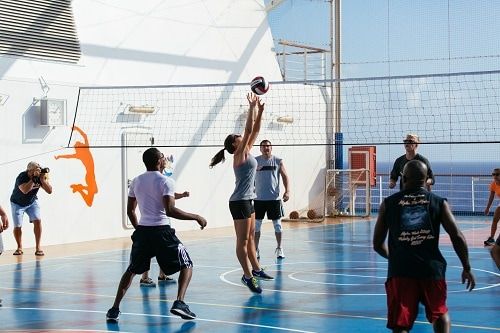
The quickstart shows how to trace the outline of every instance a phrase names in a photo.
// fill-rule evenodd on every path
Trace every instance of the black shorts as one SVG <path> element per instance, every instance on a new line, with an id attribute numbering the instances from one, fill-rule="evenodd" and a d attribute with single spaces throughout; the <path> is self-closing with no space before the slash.
<path id="1" fill-rule="evenodd" d="M 237 201 L 229 201 L 229 207 L 233 220 L 244 219 L 250 218 L 253 213 L 255 212 L 252 200 L 239 200 Z"/>
<path id="2" fill-rule="evenodd" d="M 173 274 L 184 268 L 188 268 L 194 266 L 185 248 L 175 234 L 175 230 L 166 224 L 165 226 L 138 226 L 131 236 L 133 242 L 132 246 L 128 271 L 137 274 L 141 274 L 150 269 L 150 264 L 151 258 L 156 257 L 158 263 L 163 272 L 168 275 Z"/>
<path id="3" fill-rule="evenodd" d="M 267 219 L 274 220 L 279 219 L 284 216 L 283 206 L 281 200 L 265 200 L 267 201 L 254 200 L 255 214 L 255 218 L 261 220 L 263 219 L 267 212 Z"/>

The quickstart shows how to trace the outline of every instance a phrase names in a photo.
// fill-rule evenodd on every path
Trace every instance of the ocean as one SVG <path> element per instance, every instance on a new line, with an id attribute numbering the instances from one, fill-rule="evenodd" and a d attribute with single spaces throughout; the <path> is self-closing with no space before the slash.
<path id="1" fill-rule="evenodd" d="M 432 189 L 433 192 L 447 199 L 453 212 L 458 215 L 483 215 L 490 194 L 489 185 L 493 180 L 491 173 L 494 168 L 500 167 L 500 162 L 438 162 L 434 163 L 430 162 L 435 178 L 435 183 Z M 400 188 L 398 184 L 395 189 L 389 189 L 389 175 L 394 161 L 389 162 L 377 162 L 377 185 L 371 189 L 371 195 L 372 211 L 377 211 L 380 203 L 382 199 L 394 193 Z M 495 208 L 498 204 L 498 198 L 495 199 L 490 210 L 490 215 L 492 215 Z"/>

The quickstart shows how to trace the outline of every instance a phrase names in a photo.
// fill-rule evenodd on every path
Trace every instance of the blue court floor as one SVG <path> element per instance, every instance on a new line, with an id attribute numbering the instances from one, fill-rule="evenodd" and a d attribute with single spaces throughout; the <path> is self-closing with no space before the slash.
<path id="1" fill-rule="evenodd" d="M 0 332 L 219 332 L 223 333 L 268 332 L 386 332 L 386 309 L 384 283 L 388 264 L 371 249 L 374 219 L 341 223 L 284 223 L 284 246 L 286 258 L 278 263 L 274 256 L 275 243 L 272 225 L 265 224 L 261 240 L 261 261 L 267 272 L 276 277 L 274 281 L 263 281 L 263 295 L 254 295 L 240 283 L 241 273 L 234 251 L 234 230 L 227 228 L 225 234 L 184 241 L 195 265 L 192 280 L 185 299 L 198 318 L 192 321 L 186 321 L 170 314 L 169 310 L 176 296 L 177 286 L 176 282 L 154 288 L 140 287 L 137 276 L 122 303 L 119 324 L 106 324 L 105 313 L 112 304 L 120 277 L 128 265 L 129 247 L 103 251 L 92 251 L 78 255 L 51 257 L 50 250 L 42 260 L 26 255 L 17 262 L 11 262 L 12 250 L 0 256 L 0 297 L 4 300 L 0 311 Z M 441 236 L 441 249 L 448 262 L 447 278 L 449 291 L 448 304 L 452 321 L 452 332 L 489 332 L 500 331 L 500 275 L 493 263 L 487 249 L 482 246 L 482 239 L 489 227 L 484 221 L 458 220 L 469 242 L 471 262 L 477 282 L 474 292 L 466 292 L 460 280 L 461 266 L 445 234 Z M 425 319 L 423 307 L 412 332 L 432 332 L 432 328 Z M 158 266 L 153 264 L 151 275 L 156 280 Z"/>

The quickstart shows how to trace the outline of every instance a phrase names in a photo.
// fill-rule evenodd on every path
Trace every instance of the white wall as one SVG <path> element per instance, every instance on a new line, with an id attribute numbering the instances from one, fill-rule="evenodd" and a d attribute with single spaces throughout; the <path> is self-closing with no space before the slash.
<path id="1" fill-rule="evenodd" d="M 9 57 L 0 57 L 0 93 L 10 96 L 0 110 L 1 155 L 0 160 L 0 204 L 10 212 L 9 198 L 17 175 L 24 170 L 29 161 L 35 160 L 51 169 L 50 177 L 55 192 L 50 196 L 40 190 L 39 197 L 42 209 L 43 233 L 42 244 L 46 245 L 127 236 L 132 232 L 122 228 L 121 175 L 121 149 L 92 149 L 99 191 L 91 208 L 86 205 L 78 194 L 72 193 L 69 186 L 76 182 L 82 182 L 86 171 L 78 160 L 55 160 L 53 155 L 73 152 L 67 147 L 79 86 L 108 85 L 140 85 L 247 82 L 257 73 L 265 75 L 270 81 L 281 79 L 279 68 L 274 56 L 272 38 L 261 1 L 235 0 L 208 0 L 203 2 L 122 0 L 101 2 L 76 0 L 73 5 L 78 35 L 82 50 L 82 57 L 78 65 L 71 65 Z M 234 186 L 234 179 L 230 161 L 211 170 L 207 168 L 208 162 L 217 149 L 204 148 L 193 151 L 170 149 L 180 157 L 187 156 L 177 178 L 178 190 L 190 190 L 192 197 L 178 201 L 178 207 L 205 215 L 211 227 L 231 225 L 232 221 L 227 206 L 227 200 Z M 275 149 L 275 154 L 283 156 L 293 183 L 290 207 L 305 207 L 315 191 L 311 186 L 324 165 L 324 148 L 286 148 Z M 33 98 L 40 98 L 43 94 L 37 79 L 42 76 L 50 87 L 48 98 L 67 99 L 68 126 L 51 128 L 38 126 L 38 104 L 33 104 Z M 35 244 L 31 226 L 24 220 L 24 247 L 31 247 Z M 16 248 L 11 227 L 3 236 L 6 249 Z M 174 222 L 177 229 L 197 228 L 194 222 Z"/>

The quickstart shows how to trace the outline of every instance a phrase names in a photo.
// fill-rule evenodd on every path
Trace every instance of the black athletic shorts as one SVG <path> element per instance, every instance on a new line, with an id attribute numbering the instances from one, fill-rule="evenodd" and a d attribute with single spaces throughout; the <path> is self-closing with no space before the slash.
<path id="1" fill-rule="evenodd" d="M 165 226 L 138 226 L 131 236 L 133 242 L 130 257 L 129 271 L 135 274 L 141 274 L 150 269 L 150 264 L 151 258 L 156 257 L 158 263 L 163 272 L 168 275 L 178 272 L 183 268 L 192 267 L 193 264 L 185 248 L 175 234 L 175 230 L 166 224 Z"/>
<path id="2" fill-rule="evenodd" d="M 250 218 L 253 213 L 255 212 L 252 200 L 240 200 L 236 201 L 229 201 L 229 207 L 233 220 Z"/>
<path id="3" fill-rule="evenodd" d="M 267 218 L 270 220 L 274 220 L 279 219 L 284 216 L 284 213 L 281 200 L 265 200 L 267 201 L 254 200 L 255 214 L 255 218 L 261 220 L 263 219 L 267 212 Z"/>

